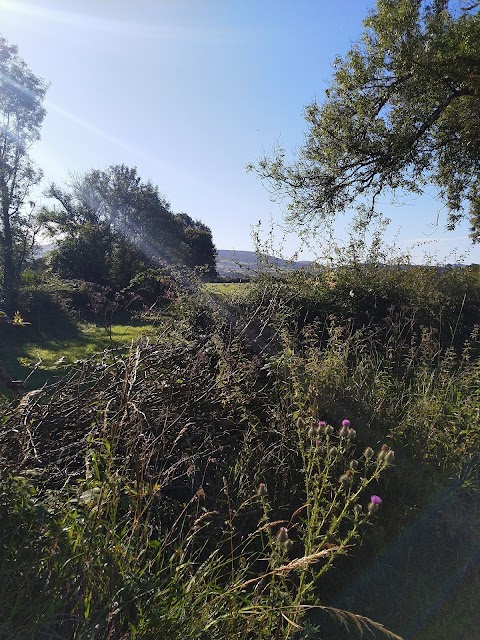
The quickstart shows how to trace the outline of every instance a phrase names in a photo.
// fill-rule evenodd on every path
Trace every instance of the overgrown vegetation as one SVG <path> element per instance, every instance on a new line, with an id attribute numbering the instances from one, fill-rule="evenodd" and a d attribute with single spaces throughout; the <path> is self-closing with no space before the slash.
<path id="1" fill-rule="evenodd" d="M 363 47 L 355 46 L 343 62 L 338 60 L 334 86 L 323 107 L 307 107 L 310 134 L 296 166 L 285 166 L 283 153 L 259 163 L 259 173 L 292 198 L 289 211 L 304 237 L 312 220 L 325 221 L 369 194 L 372 202 L 362 200 L 349 248 L 357 258 L 332 268 L 311 266 L 308 272 L 276 273 L 274 266 L 247 286 L 203 287 L 203 280 L 215 277 L 215 252 L 209 228 L 185 214 L 174 214 L 154 184 L 142 182 L 134 169 L 119 164 L 75 178 L 67 191 L 52 185 L 49 194 L 57 203 L 36 215 L 25 207 L 30 188 L 41 178 L 28 157 L 28 147 L 39 138 L 46 85 L 32 74 L 13 47 L 0 36 L 0 207 L 1 334 L 0 380 L 10 395 L 0 396 L 0 639 L 191 640 L 302 640 L 373 637 L 457 640 L 476 636 L 480 621 L 478 568 L 480 396 L 478 267 L 439 268 L 384 264 L 377 232 L 368 259 L 365 235 L 379 193 L 400 188 L 419 193 L 428 177 L 438 184 L 454 227 L 468 203 L 473 237 L 478 240 L 478 140 L 474 106 L 478 104 L 478 1 L 454 15 L 445 0 L 428 5 L 412 0 L 381 0 L 367 21 Z M 42 258 L 33 251 L 40 224 L 58 238 L 54 251 Z M 12 382 L 2 363 L 20 379 Z"/>
<path id="2" fill-rule="evenodd" d="M 424 638 L 458 638 L 437 610 L 436 635 L 430 635 L 424 613 L 435 607 L 444 578 L 471 574 L 478 549 L 475 532 L 478 520 L 477 467 L 479 398 L 476 318 L 470 296 L 478 295 L 476 271 L 379 271 L 375 281 L 367 268 L 335 273 L 292 274 L 282 279 L 267 276 L 222 303 L 199 290 L 179 295 L 176 316 L 152 337 L 71 366 L 64 380 L 27 394 L 5 409 L 0 432 L 2 464 L 2 570 L 4 575 L 0 637 L 37 638 L 301 638 L 354 637 L 361 632 L 386 633 L 372 618 L 406 637 L 424 628 Z M 370 571 L 372 555 L 377 556 L 377 572 L 355 597 L 344 594 Z M 408 542 L 409 562 L 400 565 L 388 555 L 392 544 L 400 548 Z M 393 611 L 383 604 L 374 586 L 403 605 Z M 459 312 L 449 331 L 433 317 L 446 318 Z M 426 558 L 436 559 L 421 580 L 417 572 Z M 422 283 L 429 284 L 429 305 L 421 302 Z M 373 298 L 379 300 L 377 317 L 368 313 Z M 360 285 L 368 281 L 369 296 L 363 297 Z M 472 608 L 473 592 L 463 605 Z M 417 596 L 402 599 L 404 590 Z"/>

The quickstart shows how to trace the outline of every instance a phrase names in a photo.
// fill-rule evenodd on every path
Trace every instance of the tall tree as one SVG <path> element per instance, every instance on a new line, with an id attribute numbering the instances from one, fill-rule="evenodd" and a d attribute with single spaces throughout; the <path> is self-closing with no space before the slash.
<path id="1" fill-rule="evenodd" d="M 42 104 L 47 88 L 44 82 L 32 73 L 19 55 L 16 45 L 9 45 L 4 38 L 0 36 L 0 235 L 0 248 L 3 272 L 3 296 L 5 310 L 11 314 L 15 311 L 19 272 L 26 245 L 26 218 L 24 207 L 31 187 L 40 180 L 41 174 L 34 166 L 28 154 L 31 147 L 40 137 L 40 128 L 46 112 Z"/>
<path id="2" fill-rule="evenodd" d="M 43 212 L 42 220 L 54 230 L 60 231 L 63 237 L 54 259 L 54 264 L 64 276 L 90 279 L 93 266 L 98 275 L 95 281 L 125 287 L 138 272 L 150 266 L 174 265 L 185 264 L 191 267 L 207 264 L 209 272 L 215 273 L 215 250 L 211 241 L 211 232 L 207 227 L 185 215 L 177 216 L 172 212 L 169 204 L 160 194 L 157 187 L 140 179 L 135 168 L 130 168 L 124 165 L 113 165 L 104 170 L 93 170 L 73 180 L 69 192 L 52 185 L 48 194 L 58 203 L 54 209 Z M 90 255 L 89 264 L 80 265 L 85 262 L 79 254 Z M 211 245 L 209 254 L 208 237 Z"/>
<path id="3" fill-rule="evenodd" d="M 216 264 L 216 258 L 217 252 L 213 240 L 210 228 L 199 220 L 194 220 L 185 213 L 180 213 L 175 215 L 175 219 L 179 226 L 184 248 L 183 261 L 189 268 L 201 267 L 206 278 L 213 278 L 217 277 Z"/>
<path id="4" fill-rule="evenodd" d="M 420 194 L 428 183 L 435 185 L 449 213 L 449 228 L 453 228 L 464 216 L 469 216 L 473 241 L 480 241 L 480 2 L 449 2 L 445 0 L 377 0 L 376 9 L 363 21 L 366 29 L 360 42 L 352 47 L 344 59 L 336 59 L 333 81 L 322 105 L 315 102 L 305 108 L 305 116 L 310 130 L 294 164 L 287 163 L 283 149 L 260 161 L 256 171 L 271 184 L 274 191 L 290 198 L 289 220 L 301 224 L 328 217 L 355 206 L 367 220 L 376 213 L 376 200 L 379 194 L 403 191 Z"/>

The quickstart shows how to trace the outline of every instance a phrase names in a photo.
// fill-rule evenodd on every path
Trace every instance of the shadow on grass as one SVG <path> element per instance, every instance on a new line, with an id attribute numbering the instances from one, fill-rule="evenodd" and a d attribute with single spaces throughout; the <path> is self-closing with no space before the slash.
<path id="1" fill-rule="evenodd" d="M 124 313 L 116 316 L 111 327 L 103 327 L 94 322 L 94 318 L 86 316 L 82 321 L 72 322 L 64 318 L 52 317 L 43 321 L 41 330 L 33 325 L 20 327 L 7 325 L 1 328 L 0 360 L 13 380 L 26 380 L 25 386 L 26 390 L 36 389 L 48 382 L 54 382 L 63 376 L 68 368 L 77 361 L 87 359 L 107 349 L 128 344 L 145 334 L 155 334 L 155 326 L 132 318 L 130 315 Z"/>

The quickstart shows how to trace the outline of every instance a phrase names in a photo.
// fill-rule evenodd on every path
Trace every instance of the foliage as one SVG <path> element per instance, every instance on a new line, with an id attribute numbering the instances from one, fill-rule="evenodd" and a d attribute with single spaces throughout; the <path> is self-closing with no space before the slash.
<path id="1" fill-rule="evenodd" d="M 352 300 L 348 286 L 354 274 L 344 270 L 331 289 L 332 273 L 295 274 L 281 281 L 268 275 L 227 300 L 189 291 L 179 295 L 169 326 L 164 322 L 157 338 L 145 338 L 132 346 L 107 350 L 88 361 L 73 363 L 63 381 L 28 394 L 4 410 L 0 430 L 0 454 L 3 472 L 0 504 L 5 512 L 0 559 L 5 576 L 16 572 L 18 589 L 1 593 L 9 613 L 0 616 L 5 634 L 16 630 L 16 637 L 70 636 L 104 638 L 138 637 L 207 638 L 316 638 L 330 632 L 322 613 L 346 623 L 345 637 L 354 637 L 358 627 L 375 629 L 366 617 L 346 614 L 351 604 L 335 601 L 364 566 L 371 587 L 361 589 L 354 608 L 364 616 L 377 618 L 364 599 L 378 600 L 371 571 L 381 566 L 384 543 L 402 538 L 418 514 L 431 513 L 425 522 L 423 547 L 417 534 L 400 576 L 392 578 L 389 560 L 381 576 L 389 606 L 379 617 L 392 628 L 410 629 L 407 623 L 436 602 L 439 572 L 451 576 L 463 571 L 470 553 L 476 553 L 478 465 L 472 452 L 478 449 L 478 340 L 475 330 L 467 343 L 441 344 L 438 331 L 418 324 L 401 306 L 358 326 L 340 316 L 321 315 L 322 304 L 347 309 Z M 367 268 L 363 274 L 378 296 L 382 291 L 422 298 L 421 283 L 434 301 L 426 319 L 439 299 L 463 299 L 462 286 L 475 283 L 472 272 L 385 271 L 374 279 Z M 408 596 L 400 609 L 391 610 L 390 601 L 403 595 L 407 584 Z M 28 597 L 38 583 L 43 584 L 42 598 Z M 313 293 L 332 295 L 313 306 Z M 358 271 L 354 291 L 367 286 Z M 457 318 L 457 326 L 470 326 L 472 319 Z M 305 315 L 306 302 L 318 317 Z M 348 414 L 353 426 L 338 423 Z M 426 553 L 433 564 L 424 570 Z M 370 527 L 379 517 L 382 526 Z M 368 544 L 354 548 L 363 538 Z"/>
<path id="2" fill-rule="evenodd" d="M 52 268 L 64 277 L 75 277 L 99 284 L 108 284 L 119 289 L 127 287 L 136 276 L 143 271 L 168 265 L 186 265 L 191 268 L 205 266 L 208 276 L 215 275 L 215 252 L 209 228 L 184 214 L 173 214 L 168 203 L 151 183 L 142 181 L 134 168 L 129 168 L 124 165 L 114 165 L 103 171 L 93 170 L 72 181 L 70 192 L 52 185 L 48 194 L 58 205 L 52 210 L 44 209 L 40 220 L 54 233 L 61 232 L 63 236 L 52 256 Z"/>
<path id="3" fill-rule="evenodd" d="M 301 227 L 318 217 L 326 219 L 356 204 L 362 218 L 370 219 L 377 211 L 377 197 L 382 193 L 410 192 L 415 194 L 422 193 L 428 182 L 435 185 L 450 214 L 451 229 L 464 216 L 467 207 L 474 241 L 480 238 L 479 145 L 480 79 L 480 12 L 476 2 L 459 13 L 447 0 L 424 2 L 417 0 L 378 0 L 376 8 L 365 20 L 365 31 L 360 43 L 354 45 L 344 59 L 336 58 L 334 78 L 323 105 L 313 101 L 304 112 L 310 131 L 295 163 L 288 165 L 282 149 L 273 158 L 260 160 L 257 169 L 259 175 L 271 183 L 273 190 L 291 198 L 289 219 Z"/>
<path id="4" fill-rule="evenodd" d="M 381 453 L 376 459 L 366 452 L 363 462 L 351 463 L 356 450 L 353 429 L 335 434 L 327 425 L 306 424 L 291 413 L 287 429 L 293 446 L 282 453 L 301 461 L 292 486 L 293 503 L 287 505 L 273 482 L 258 489 L 256 473 L 269 470 L 251 466 L 250 442 L 259 420 L 237 427 L 253 411 L 262 388 L 252 384 L 252 374 L 262 375 L 257 366 L 248 377 L 241 375 L 245 360 L 229 361 L 216 372 L 220 352 L 213 341 L 172 345 L 143 342 L 120 354 L 106 353 L 102 362 L 86 362 L 66 380 L 50 389 L 27 395 L 6 417 L 0 432 L 0 450 L 5 463 L 0 494 L 2 513 L 2 568 L 6 574 L 16 568 L 18 592 L 2 594 L 10 612 L 1 618 L 2 632 L 13 630 L 18 638 L 55 634 L 83 638 L 145 638 L 170 636 L 174 638 L 288 638 L 301 628 L 305 611 L 324 610 L 355 627 L 382 630 L 381 624 L 320 604 L 314 590 L 315 581 L 332 568 L 334 558 L 348 551 L 366 524 L 375 520 L 379 499 L 369 500 L 370 486 L 390 464 Z M 305 401 L 300 408 L 296 396 L 286 396 L 282 381 L 287 363 L 282 363 L 275 405 L 287 410 L 276 418 L 284 422 L 294 407 L 310 416 L 316 410 Z M 44 585 L 41 599 L 28 599 L 29 588 L 37 581 Z M 26 421 L 27 440 L 12 426 L 20 415 Z M 241 403 L 227 402 L 230 386 L 243 396 Z M 242 377 L 253 396 L 246 406 L 246 388 L 238 385 Z M 226 377 L 231 366 L 237 369 L 236 376 Z M 45 429 L 36 429 L 41 415 Z M 27 552 L 17 546 L 19 535 Z M 127 379 L 122 395 L 117 393 Z"/>
<path id="5" fill-rule="evenodd" d="M 215 278 L 217 274 L 215 266 L 216 260 L 216 250 L 213 244 L 210 229 L 200 221 L 196 221 L 186 214 L 182 213 L 175 215 L 175 219 L 182 232 L 186 248 L 183 259 L 184 264 L 191 269 L 198 267 L 203 268 L 203 275 L 207 278 Z"/>
<path id="6" fill-rule="evenodd" d="M 34 228 L 30 217 L 25 212 L 25 204 L 30 190 L 40 179 L 41 173 L 35 169 L 28 154 L 30 147 L 40 138 L 40 129 L 45 113 L 42 103 L 46 92 L 46 86 L 43 81 L 33 74 L 19 55 L 17 47 L 10 44 L 0 35 L 0 263 L 3 274 L 3 290 L 4 306 L 8 313 L 13 314 L 15 309 L 18 281 L 22 267 L 33 243 L 32 236 Z M 34 203 L 30 203 L 31 210 Z"/>

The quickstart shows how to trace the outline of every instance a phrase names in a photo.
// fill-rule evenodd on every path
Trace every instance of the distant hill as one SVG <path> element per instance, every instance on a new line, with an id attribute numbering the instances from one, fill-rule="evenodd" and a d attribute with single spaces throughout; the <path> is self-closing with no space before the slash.
<path id="1" fill-rule="evenodd" d="M 259 256 L 255 251 L 220 250 L 217 251 L 217 271 L 220 277 L 229 278 L 245 278 L 250 277 L 258 273 L 276 269 L 287 270 L 294 270 L 304 268 L 312 264 L 308 261 L 300 261 L 294 262 L 270 256 L 264 255 Z M 55 248 L 55 243 L 37 245 L 36 250 L 37 257 L 42 257 L 49 251 Z"/>
<path id="2" fill-rule="evenodd" d="M 303 268 L 311 265 L 310 261 L 301 261 L 293 262 L 270 256 L 264 255 L 259 255 L 255 252 L 251 251 L 223 250 L 217 250 L 217 271 L 219 276 L 231 278 L 252 276 L 258 273 L 276 269 L 287 270 L 294 270 Z"/>

